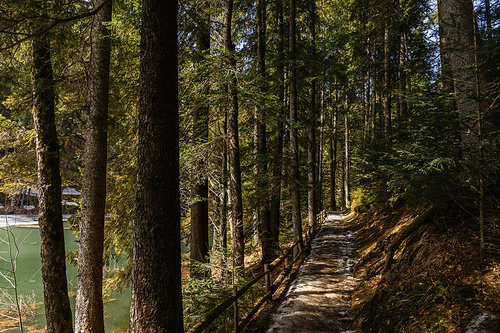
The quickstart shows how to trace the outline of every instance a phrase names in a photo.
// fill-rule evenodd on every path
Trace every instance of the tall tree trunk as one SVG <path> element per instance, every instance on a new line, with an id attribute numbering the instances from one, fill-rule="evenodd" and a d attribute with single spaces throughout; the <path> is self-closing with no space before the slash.
<path id="1" fill-rule="evenodd" d="M 227 223 L 228 201 L 228 187 L 227 166 L 228 162 L 227 153 L 227 145 L 225 139 L 222 142 L 222 148 L 221 171 L 219 181 L 220 185 L 217 203 L 218 218 L 216 220 L 216 228 L 214 228 L 213 241 L 213 250 L 219 250 L 221 255 L 219 269 L 222 276 L 226 276 L 227 270 Z M 221 130 L 219 124 L 219 136 L 225 138 L 227 137 L 227 112 L 222 121 L 222 128 Z M 217 269 L 215 266 L 213 269 Z"/>
<path id="2" fill-rule="evenodd" d="M 371 102 L 373 97 L 372 90 L 371 65 L 371 60 L 370 62 L 371 55 L 370 46 L 371 48 L 370 39 L 368 39 L 366 49 L 367 64 L 365 78 L 365 100 L 366 114 L 367 114 L 365 122 L 365 133 L 368 133 L 365 137 L 365 142 L 367 142 L 369 137 L 372 141 L 374 138 L 374 124 L 375 120 L 373 103 Z"/>
<path id="3" fill-rule="evenodd" d="M 209 230 L 208 201 L 208 179 L 206 176 L 205 158 L 203 155 L 196 164 L 197 172 L 200 177 L 192 189 L 192 196 L 196 199 L 191 205 L 191 222 L 190 226 L 191 232 L 190 255 L 190 259 L 194 261 L 204 263 L 208 262 L 209 249 L 208 228 Z M 196 102 L 193 112 L 193 140 L 195 145 L 204 145 L 208 141 L 209 131 L 209 109 L 207 101 L 200 97 Z M 204 57 L 206 53 L 210 51 L 210 16 L 202 9 L 198 15 L 197 20 L 197 50 L 200 57 Z M 200 79 L 202 87 L 202 92 L 200 96 L 208 96 L 209 86 L 206 81 L 205 68 L 200 68 Z M 190 273 L 192 277 L 206 275 L 209 271 L 203 272 L 192 266 Z"/>
<path id="4" fill-rule="evenodd" d="M 256 197 L 258 205 L 259 225 L 261 233 L 262 257 L 263 262 L 269 261 L 274 256 L 273 251 L 270 220 L 270 213 L 267 172 L 267 163 L 266 159 L 267 149 L 266 119 L 265 104 L 256 107 L 255 112 L 255 144 L 257 152 L 256 156 L 257 160 L 256 165 Z M 258 0 L 257 3 L 257 70 L 261 80 L 261 89 L 263 93 L 267 92 L 265 55 L 266 47 L 267 13 L 266 15 L 267 6 L 266 0 Z"/>
<path id="5" fill-rule="evenodd" d="M 228 213 L 228 148 L 227 141 L 224 141 L 223 150 L 222 185 L 223 189 L 222 200 L 221 229 L 220 242 L 222 253 L 221 267 L 225 272 L 227 269 L 227 231 L 228 219 L 227 221 Z M 224 137 L 227 137 L 228 132 L 227 125 L 227 113 L 224 115 L 223 128 Z"/>
<path id="6" fill-rule="evenodd" d="M 389 18 L 386 19 L 384 34 L 384 93 L 384 97 L 383 101 L 384 107 L 384 135 L 386 143 L 389 143 L 390 139 L 391 131 L 391 103 L 390 80 L 390 49 L 389 45 L 390 41 Z"/>
<path id="7" fill-rule="evenodd" d="M 443 21 L 443 11 L 441 8 L 438 12 L 440 47 L 441 73 L 442 87 L 442 91 L 450 96 L 445 105 L 448 112 L 456 110 L 456 100 L 453 98 L 451 98 L 454 93 L 453 72 L 451 66 L 449 55 L 449 46 L 450 41 L 446 31 L 445 25 Z M 438 1 L 438 8 L 442 7 L 441 6 L 441 1 Z"/>
<path id="8" fill-rule="evenodd" d="M 317 211 L 319 212 L 323 210 L 323 163 L 324 141 L 324 118 L 325 108 L 324 101 L 325 103 L 324 90 L 324 85 L 323 85 L 321 93 L 320 119 L 320 135 L 318 147 L 317 158 L 317 182 L 316 186 L 317 204 Z"/>
<path id="9" fill-rule="evenodd" d="M 244 268 L 244 245 L 243 222 L 243 210 L 241 180 L 240 155 L 238 127 L 238 97 L 236 76 L 233 75 L 228 84 L 229 105 L 228 116 L 228 134 L 229 138 L 228 145 L 229 171 L 229 184 L 230 220 L 232 225 L 233 235 L 233 253 L 234 259 L 233 266 Z M 235 50 L 231 35 L 233 7 L 233 0 L 227 0 L 224 16 L 224 30 L 223 34 L 224 42 L 224 47 L 229 54 L 227 60 L 228 69 L 233 73 L 236 69 L 236 60 L 231 53 Z"/>
<path id="10" fill-rule="evenodd" d="M 349 179 L 350 175 L 349 146 L 349 135 L 348 116 L 348 112 L 349 106 L 346 98 L 345 108 L 344 129 L 345 142 L 344 143 L 344 158 L 343 181 L 343 206 L 346 210 L 349 206 L 350 202 Z"/>
<path id="11" fill-rule="evenodd" d="M 492 28 L 491 11 L 490 0 L 485 0 L 485 12 L 487 32 L 488 39 L 491 43 L 492 41 L 492 32 L 493 34 Z"/>
<path id="12" fill-rule="evenodd" d="M 284 129 L 283 120 L 285 116 L 284 111 L 285 107 L 284 84 L 284 64 L 283 60 L 284 52 L 284 44 L 285 34 L 283 12 L 283 4 L 282 0 L 276 0 L 277 51 L 277 65 L 276 74 L 278 82 L 276 91 L 278 112 L 277 123 L 274 141 L 274 158 L 272 163 L 273 169 L 273 174 L 271 188 L 271 201 L 270 226 L 273 248 L 277 250 L 279 239 L 280 214 L 282 178 L 283 158 L 283 147 Z"/>
<path id="13" fill-rule="evenodd" d="M 316 32 L 316 11 L 315 0 L 310 0 L 309 3 L 309 32 L 312 52 L 311 53 L 311 59 L 310 74 L 312 78 L 309 89 L 308 132 L 308 220 L 309 228 L 315 227 L 316 222 L 317 207 L 316 194 L 316 124 L 317 120 L 316 101 L 316 85 L 315 60 L 316 54 L 315 50 Z"/>
<path id="14" fill-rule="evenodd" d="M 398 104 L 397 127 L 397 133 L 398 141 L 400 141 L 403 129 L 402 126 L 404 121 L 406 120 L 407 106 L 405 99 L 406 93 L 406 76 L 405 72 L 406 62 L 406 34 L 402 26 L 400 32 L 399 47 L 400 45 L 399 54 L 399 79 L 398 86 L 399 84 Z"/>
<path id="15" fill-rule="evenodd" d="M 329 151 L 330 159 L 330 209 L 334 211 L 337 209 L 336 196 L 336 184 L 337 162 L 337 113 L 335 109 L 332 113 L 331 122 L 332 134 L 331 132 L 330 141 Z"/>
<path id="16" fill-rule="evenodd" d="M 297 101 L 296 70 L 296 0 L 290 0 L 289 5 L 289 51 L 290 55 L 289 66 L 289 95 L 290 103 L 289 108 L 290 114 L 289 118 L 290 138 L 290 152 L 291 200 L 293 235 L 294 243 L 299 241 L 301 247 L 303 246 L 302 233 L 300 194 L 299 152 L 298 148 L 297 111 L 298 106 Z M 294 251 L 294 256 L 298 254 L 297 246 Z"/>
<path id="17" fill-rule="evenodd" d="M 107 134 L 109 90 L 110 46 L 110 33 L 105 24 L 111 21 L 112 11 L 112 2 L 107 0 L 95 0 L 93 4 L 94 8 L 104 6 L 94 17 L 92 28 L 92 48 L 89 77 L 89 109 L 86 121 L 83 182 L 82 187 L 82 201 L 80 231 L 80 242 L 78 260 L 78 274 L 75 319 L 75 332 L 104 332 L 104 320 L 102 294 L 102 277 L 103 259 L 104 225 L 106 197 Z"/>
<path id="18" fill-rule="evenodd" d="M 41 239 L 41 268 L 43 281 L 45 313 L 48 332 L 73 332 L 72 315 L 69 303 L 66 272 L 64 236 L 62 216 L 60 163 L 55 116 L 55 99 L 54 84 L 51 60 L 50 43 L 46 36 L 35 37 L 32 43 L 32 59 L 31 74 L 34 94 L 33 115 L 36 137 L 36 150 L 38 174 L 39 212 L 39 227 Z"/>
<path id="19" fill-rule="evenodd" d="M 441 39 L 442 55 L 447 56 L 453 80 L 454 93 L 456 98 L 457 107 L 462 115 L 461 128 L 461 139 L 463 143 L 478 143 L 478 138 L 477 125 L 478 119 L 476 116 L 477 110 L 481 107 L 480 103 L 484 104 L 483 110 L 489 107 L 489 102 L 476 94 L 476 83 L 479 83 L 479 91 L 483 91 L 487 81 L 486 76 L 481 73 L 477 78 L 474 64 L 476 63 L 475 34 L 476 25 L 474 18 L 474 10 L 472 0 L 439 0 L 438 5 Z M 443 72 L 448 68 L 443 67 Z"/>
<path id="20" fill-rule="evenodd" d="M 184 332 L 181 289 L 180 207 L 179 174 L 179 130 L 178 97 L 177 42 L 177 0 L 142 0 L 141 52 L 139 117 L 138 136 L 137 170 L 136 211 L 134 222 L 132 290 L 129 332 Z"/>

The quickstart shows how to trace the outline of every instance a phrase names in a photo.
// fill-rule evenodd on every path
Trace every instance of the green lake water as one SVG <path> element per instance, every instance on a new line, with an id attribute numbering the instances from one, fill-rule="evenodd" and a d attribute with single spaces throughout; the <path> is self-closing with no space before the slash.
<path id="1" fill-rule="evenodd" d="M 16 250 L 14 244 L 14 237 L 19 250 L 16 262 L 16 277 L 18 288 L 18 294 L 23 295 L 35 293 L 35 302 L 41 304 L 38 308 L 38 314 L 30 321 L 25 324 L 42 329 L 46 326 L 43 307 L 43 294 L 42 279 L 40 269 L 41 264 L 40 259 L 40 236 L 38 228 L 14 227 L 9 229 L 12 233 L 9 240 L 7 237 L 7 232 L 4 228 L 0 229 L 0 268 L 5 276 L 6 274 L 5 268 L 11 270 L 10 253 L 10 248 L 12 251 L 12 255 L 16 256 Z M 130 296 L 130 288 L 122 293 L 116 293 L 112 294 L 109 300 L 105 300 L 104 306 L 106 331 L 111 332 L 125 332 L 128 328 Z M 77 268 L 67 263 L 68 288 L 71 295 L 76 295 L 77 275 Z M 70 230 L 65 230 L 65 240 L 66 248 L 70 250 L 75 250 L 79 247 L 75 241 L 77 236 Z M 0 288 L 4 290 L 12 287 L 4 277 L 0 276 Z M 75 297 L 70 298 L 71 305 L 74 311 Z M 13 295 L 13 290 L 9 289 L 9 293 Z"/>

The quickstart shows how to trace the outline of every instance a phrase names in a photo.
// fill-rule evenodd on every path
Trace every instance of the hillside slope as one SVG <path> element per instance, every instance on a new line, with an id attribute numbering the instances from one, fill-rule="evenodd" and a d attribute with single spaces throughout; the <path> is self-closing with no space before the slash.
<path id="1" fill-rule="evenodd" d="M 481 253 L 479 246 L 479 229 L 477 221 L 451 210 L 441 210 L 430 207 L 422 207 L 408 211 L 405 207 L 391 208 L 386 206 L 382 209 L 371 208 L 352 219 L 352 223 L 359 229 L 358 237 L 359 245 L 358 255 L 360 259 L 354 269 L 357 280 L 357 287 L 353 300 L 356 313 L 355 325 L 358 332 L 480 332 L 468 330 L 472 327 L 471 321 L 479 315 L 497 318 L 488 322 L 489 332 L 500 332 L 500 228 L 493 223 L 489 224 L 485 230 L 486 250 Z M 392 257 L 390 250 L 394 250 L 393 260 L 388 262 L 387 257 Z"/>

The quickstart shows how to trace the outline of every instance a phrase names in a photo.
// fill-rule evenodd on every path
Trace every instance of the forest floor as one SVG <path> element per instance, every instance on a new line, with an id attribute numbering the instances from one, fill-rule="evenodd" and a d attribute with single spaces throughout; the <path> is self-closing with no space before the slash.
<path id="1" fill-rule="evenodd" d="M 304 332 L 350 332 L 348 328 L 351 317 L 350 312 L 350 300 L 355 284 L 352 269 L 355 263 L 353 256 L 355 249 L 355 232 L 349 228 L 345 218 L 339 214 L 329 214 L 323 225 L 312 242 L 310 253 L 304 261 L 297 273 L 295 279 L 291 284 L 281 304 L 270 319 L 259 328 L 254 327 L 246 332 L 267 332 L 271 333 L 290 332 L 299 333 Z"/>
<path id="2" fill-rule="evenodd" d="M 345 217 L 331 214 L 313 241 L 310 253 L 303 263 L 291 277 L 288 285 L 246 329 L 245 333 L 318 332 L 392 332 L 419 333 L 423 332 L 462 333 L 499 333 L 500 328 L 500 229 L 494 223 L 488 224 L 485 230 L 486 249 L 481 253 L 478 247 L 478 228 L 475 221 L 460 218 L 459 214 L 444 212 L 409 235 L 394 253 L 394 262 L 388 271 L 384 272 L 387 248 L 415 219 L 426 211 L 425 206 L 408 212 L 403 207 L 381 208 L 372 207 L 362 213 L 353 213 Z"/>
<path id="3" fill-rule="evenodd" d="M 500 332 L 500 239 L 500 231 L 493 218 L 485 226 L 485 239 L 486 247 L 482 252 L 479 248 L 479 229 L 477 221 L 472 218 L 464 218 L 460 211 L 440 210 L 433 219 L 410 234 L 398 248 L 394 255 L 394 262 L 388 271 L 384 272 L 384 268 L 388 246 L 417 218 L 430 209 L 423 207 L 406 210 L 402 204 L 400 207 L 370 208 L 353 220 L 354 228 L 358 230 L 356 254 L 359 260 L 353 268 L 357 283 L 352 302 L 355 315 L 354 326 L 357 332 L 393 332 L 418 333 L 422 332 L 465 333 L 483 333 Z"/>

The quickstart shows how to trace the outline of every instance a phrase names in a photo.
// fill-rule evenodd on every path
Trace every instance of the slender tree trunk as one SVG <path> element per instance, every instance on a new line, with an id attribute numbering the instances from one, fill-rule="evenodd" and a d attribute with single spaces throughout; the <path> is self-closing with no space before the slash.
<path id="1" fill-rule="evenodd" d="M 129 332 L 184 332 L 183 319 L 181 285 L 180 210 L 179 171 L 179 126 L 178 103 L 177 38 L 177 0 L 142 0 L 141 52 L 139 118 L 137 165 L 136 211 L 134 222 L 132 294 L 130 312 Z"/>
<path id="2" fill-rule="evenodd" d="M 266 116 L 265 104 L 256 107 L 255 119 L 256 145 L 257 152 L 256 156 L 257 160 L 256 167 L 256 191 L 260 221 L 259 225 L 261 233 L 262 257 L 263 262 L 269 261 L 274 255 L 273 251 L 270 220 L 270 211 L 268 186 L 266 153 L 267 153 Z M 261 89 L 263 93 L 267 92 L 265 55 L 266 47 L 267 16 L 266 12 L 267 8 L 267 4 L 266 0 L 258 0 L 257 3 L 257 68 L 261 81 L 262 79 Z"/>
<path id="3" fill-rule="evenodd" d="M 365 126 L 365 131 L 366 135 L 365 138 L 365 142 L 367 142 L 369 137 L 372 141 L 374 139 L 373 126 L 374 120 L 372 115 L 374 111 L 372 111 L 373 107 L 373 103 L 371 103 L 372 95 L 371 63 L 370 58 L 371 58 L 370 43 L 370 39 L 368 39 L 367 44 L 366 50 L 367 64 L 365 78 L 365 95 L 366 118 L 364 126 Z"/>
<path id="4" fill-rule="evenodd" d="M 316 11 L 315 0 L 309 0 L 309 16 L 309 31 L 312 51 L 311 58 L 310 74 L 313 78 L 311 81 L 309 90 L 308 131 L 308 218 L 309 228 L 315 227 L 316 222 L 317 207 L 316 190 L 316 124 L 317 120 L 316 101 L 316 81 L 315 65 L 314 63 L 316 55 L 315 49 L 316 33 Z"/>
<path id="5" fill-rule="evenodd" d="M 95 15 L 92 27 L 92 48 L 89 77 L 89 110 L 86 120 L 86 125 L 81 217 L 80 228 L 80 242 L 78 260 L 78 276 L 75 317 L 75 332 L 104 332 L 104 320 L 102 294 L 102 276 L 103 260 L 104 226 L 106 195 L 107 136 L 109 90 L 110 46 L 109 31 L 104 24 L 111 21 L 112 11 L 112 2 L 107 0 L 97 0 L 92 4 L 96 8 L 103 5 L 102 9 Z"/>
<path id="6" fill-rule="evenodd" d="M 222 187 L 222 193 L 221 200 L 220 204 L 222 208 L 220 214 L 220 229 L 219 242 L 222 254 L 221 263 L 221 269 L 224 275 L 227 271 L 227 227 L 228 205 L 228 156 L 227 143 L 224 139 L 223 146 L 222 171 L 221 179 Z M 224 138 L 228 137 L 227 136 L 227 112 L 224 116 L 223 125 L 223 129 L 222 133 Z"/>
<path id="7" fill-rule="evenodd" d="M 317 169 L 317 183 L 316 187 L 317 199 L 317 211 L 319 212 L 323 210 L 323 163 L 324 141 L 324 115 L 325 109 L 324 100 L 325 102 L 324 93 L 324 86 L 321 92 L 320 120 L 320 136 L 318 148 L 317 161 L 318 164 Z"/>
<path id="8" fill-rule="evenodd" d="M 194 185 L 192 191 L 192 196 L 196 199 L 191 205 L 191 231 L 190 258 L 194 261 L 204 263 L 208 262 L 209 248 L 208 231 L 209 227 L 208 204 L 208 179 L 206 175 L 205 159 L 203 155 L 199 160 L 197 166 L 197 173 L 201 178 Z M 206 100 L 200 97 L 193 111 L 193 138 L 194 144 L 203 145 L 208 141 L 209 131 L 209 108 Z M 197 18 L 197 50 L 201 58 L 207 53 L 210 49 L 210 16 L 202 9 Z M 199 95 L 204 96 L 208 95 L 209 86 L 203 73 L 205 69 L 201 68 L 200 79 L 203 92 Z M 192 266 L 190 273 L 192 277 L 207 275 L 208 271 L 203 272 Z"/>
<path id="9" fill-rule="evenodd" d="M 485 0 L 485 14 L 487 25 L 487 33 L 488 39 L 491 43 L 492 39 L 492 28 L 491 11 L 490 0 Z"/>
<path id="10" fill-rule="evenodd" d="M 275 133 L 274 146 L 273 173 L 272 184 L 270 222 L 270 226 L 273 248 L 277 250 L 279 239 L 280 214 L 282 178 L 283 158 L 283 145 L 284 129 L 283 120 L 285 116 L 284 111 L 285 107 L 284 84 L 284 63 L 283 61 L 285 32 L 283 14 L 283 4 L 282 0 L 276 0 L 277 38 L 277 73 L 278 85 L 276 95 L 277 95 L 278 115 L 277 124 Z"/>
<path id="11" fill-rule="evenodd" d="M 290 113 L 289 119 L 290 125 L 290 152 L 291 200 L 292 216 L 293 236 L 294 242 L 299 241 L 301 249 L 303 245 L 302 236 L 302 227 L 300 207 L 300 184 L 299 161 L 297 118 L 297 97 L 296 72 L 296 0 L 290 0 L 289 7 L 289 51 L 290 55 L 289 66 L 289 95 L 290 103 L 289 107 Z M 297 246 L 294 252 L 294 256 L 298 254 Z"/>
<path id="12" fill-rule="evenodd" d="M 336 184 L 337 162 L 337 111 L 333 109 L 331 119 L 331 131 L 329 152 L 330 158 L 330 209 L 334 211 L 337 209 L 336 196 Z"/>
<path id="13" fill-rule="evenodd" d="M 403 127 L 402 126 L 404 121 L 406 120 L 407 106 L 405 99 L 406 93 L 406 76 L 405 72 L 406 62 L 406 34 L 403 28 L 400 28 L 400 35 L 399 66 L 399 80 L 398 84 L 399 86 L 398 103 L 397 128 L 397 133 L 398 141 L 402 140 L 401 139 Z"/>
<path id="14" fill-rule="evenodd" d="M 384 107 L 384 134 L 386 143 L 389 143 L 390 139 L 391 129 L 391 103 L 390 80 L 390 50 L 389 45 L 390 41 L 389 22 L 388 18 L 385 24 L 384 35 L 384 97 L 383 101 Z"/>
<path id="15" fill-rule="evenodd" d="M 228 118 L 228 133 L 229 137 L 228 146 L 229 170 L 229 185 L 230 219 L 232 224 L 233 236 L 233 244 L 234 266 L 244 268 L 244 245 L 243 222 L 243 212 L 241 180 L 240 156 L 238 126 L 238 97 L 236 76 L 233 75 L 228 84 L 229 103 Z M 223 34 L 224 42 L 224 46 L 227 52 L 232 53 L 235 49 L 232 39 L 231 34 L 233 7 L 233 0 L 227 0 L 224 17 L 224 30 Z M 229 53 L 227 61 L 228 69 L 233 73 L 236 69 L 236 61 L 233 55 Z"/>
<path id="16" fill-rule="evenodd" d="M 39 227 L 41 239 L 41 268 L 43 281 L 45 313 L 48 332 L 73 332 L 72 315 L 69 303 L 66 272 L 64 236 L 62 216 L 60 163 L 55 116 L 55 99 L 54 84 L 51 61 L 50 43 L 46 36 L 35 37 L 32 43 L 32 60 L 31 73 L 34 97 L 33 112 L 33 119 L 36 136 L 36 150 L 38 174 L 39 212 Z"/>
<path id="17" fill-rule="evenodd" d="M 345 138 L 344 149 L 344 159 L 343 182 L 343 206 L 346 210 L 349 206 L 350 202 L 349 179 L 350 175 L 349 146 L 349 136 L 348 115 L 348 111 L 349 105 L 346 99 L 346 111 L 344 121 L 344 134 Z"/>

